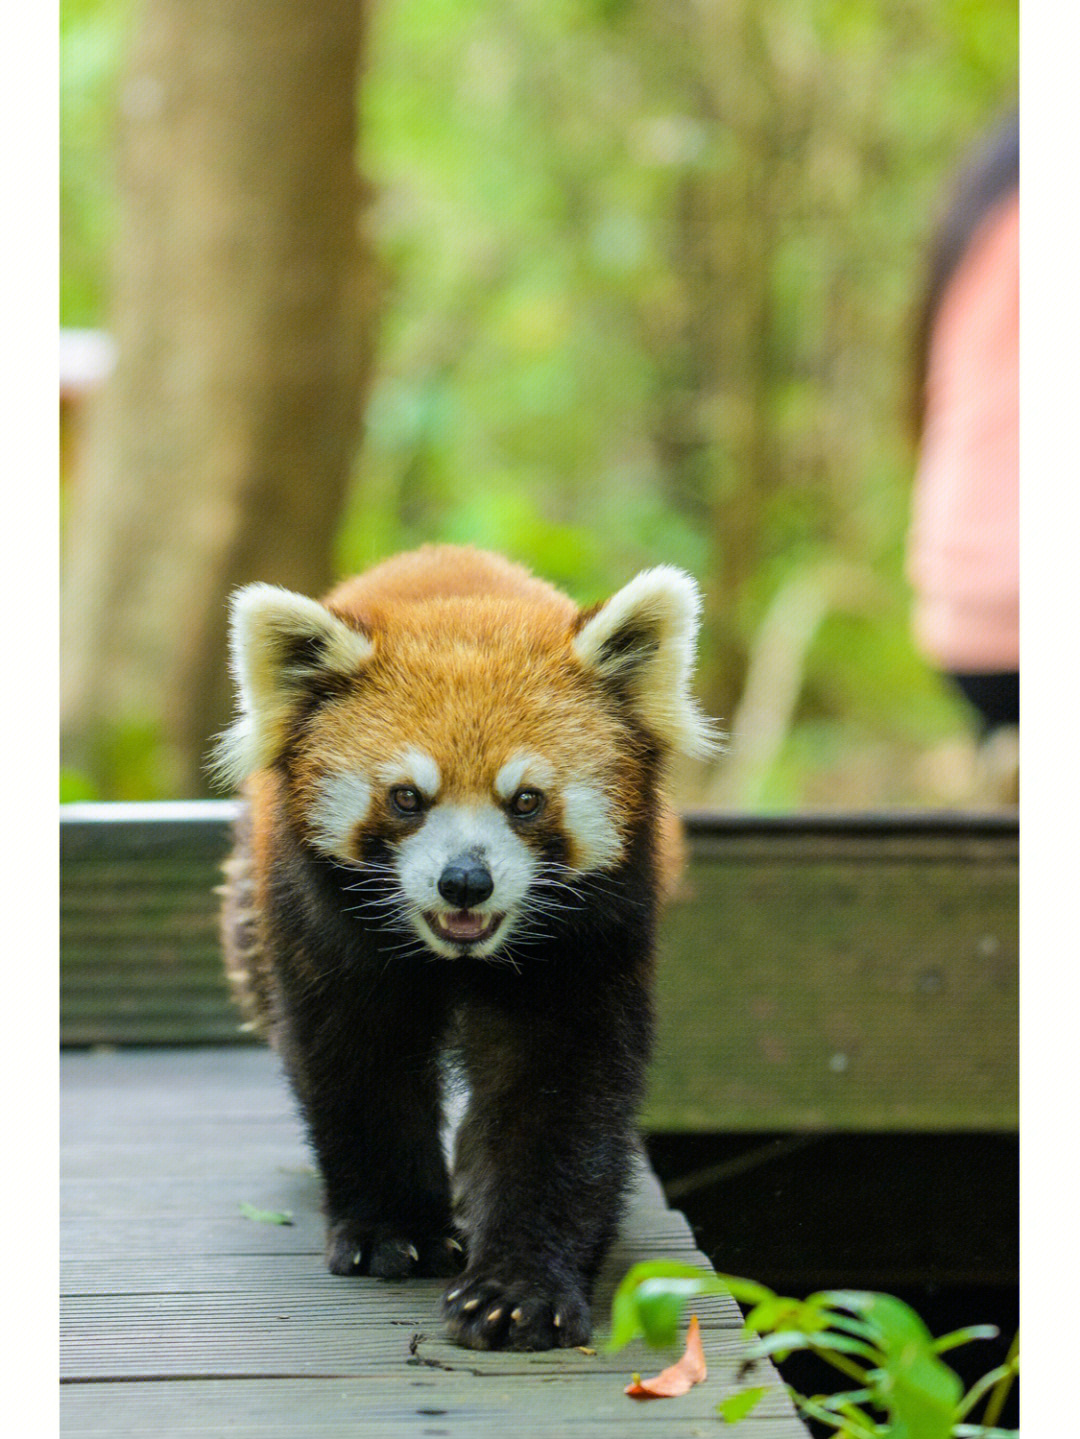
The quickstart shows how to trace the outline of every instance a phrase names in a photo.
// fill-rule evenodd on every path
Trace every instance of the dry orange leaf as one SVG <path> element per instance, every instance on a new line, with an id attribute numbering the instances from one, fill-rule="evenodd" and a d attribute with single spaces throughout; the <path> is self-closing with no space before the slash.
<path id="1" fill-rule="evenodd" d="M 641 1380 L 635 1376 L 635 1381 L 625 1387 L 624 1393 L 638 1399 L 666 1397 L 676 1397 L 685 1393 L 694 1385 L 703 1381 L 708 1374 L 701 1341 L 698 1319 L 695 1314 L 689 1321 L 685 1354 L 680 1360 L 653 1378 Z"/>

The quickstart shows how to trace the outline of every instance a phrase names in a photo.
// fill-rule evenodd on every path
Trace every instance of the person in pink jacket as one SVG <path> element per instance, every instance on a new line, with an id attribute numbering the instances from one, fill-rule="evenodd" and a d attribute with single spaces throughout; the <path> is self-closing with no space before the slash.
<path id="1" fill-rule="evenodd" d="M 929 286 L 918 336 L 916 410 L 919 448 L 907 569 L 915 594 L 913 625 L 917 644 L 938 670 L 949 676 L 979 713 L 984 735 L 1019 723 L 1018 398 L 1018 312 L 1019 164 L 1018 119 L 1015 113 L 983 143 L 957 177 L 950 205 L 932 247 Z"/>

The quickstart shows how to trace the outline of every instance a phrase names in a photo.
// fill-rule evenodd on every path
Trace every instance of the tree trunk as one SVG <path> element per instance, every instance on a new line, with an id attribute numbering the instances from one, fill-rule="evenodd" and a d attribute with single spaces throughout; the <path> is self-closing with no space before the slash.
<path id="1" fill-rule="evenodd" d="M 784 17 L 751 0 L 697 0 L 687 7 L 651 0 L 657 55 L 679 54 L 672 103 L 701 126 L 705 156 L 686 165 L 672 196 L 670 259 L 684 304 L 674 344 L 666 340 L 670 378 L 658 410 L 654 438 L 675 500 L 710 537 L 710 559 L 704 581 L 706 600 L 701 683 L 707 708 L 729 724 L 737 708 L 749 666 L 746 594 L 765 554 L 771 499 L 788 476 L 774 412 L 777 393 L 791 376 L 793 362 L 778 339 L 773 287 L 777 256 L 795 201 L 793 174 L 809 128 L 806 84 L 785 79 L 768 32 L 783 29 Z"/>
<path id="2" fill-rule="evenodd" d="M 332 542 L 357 444 L 375 317 L 374 264 L 361 236 L 365 194 L 354 164 L 356 89 L 364 30 L 363 0 L 324 0 L 311 7 L 290 0 L 145 0 L 122 93 L 121 214 L 112 330 L 118 345 L 117 368 L 101 399 L 79 490 L 72 499 L 62 618 L 62 731 L 67 762 L 89 774 L 105 794 L 122 793 L 111 755 L 134 740 L 154 750 L 152 776 L 141 789 L 190 796 L 206 790 L 203 768 L 209 737 L 227 721 L 225 599 L 233 585 L 257 578 L 316 594 L 330 583 Z"/>

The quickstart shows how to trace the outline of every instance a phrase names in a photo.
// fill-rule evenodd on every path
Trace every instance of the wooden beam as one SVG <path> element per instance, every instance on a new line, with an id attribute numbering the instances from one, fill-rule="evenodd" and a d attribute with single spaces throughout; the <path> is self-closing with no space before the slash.
<path id="1" fill-rule="evenodd" d="M 658 976 L 659 1041 L 645 1123 L 653 1129 L 1007 1129 L 1015 1126 L 1017 1105 L 1017 823 L 1013 815 L 953 814 L 757 817 L 695 814 L 686 817 L 692 863 L 665 920 Z M 62 809 L 62 1038 L 67 1045 L 219 1043 L 242 1040 L 221 972 L 214 893 L 235 807 L 227 801 L 169 805 L 72 805 Z"/>
<path id="2" fill-rule="evenodd" d="M 941 815 L 755 820 L 692 816 L 689 821 L 692 864 L 666 922 L 659 976 L 660 1042 L 647 1121 L 655 1128 L 999 1129 L 1015 1126 L 1017 1105 L 1017 835 L 1014 817 Z"/>

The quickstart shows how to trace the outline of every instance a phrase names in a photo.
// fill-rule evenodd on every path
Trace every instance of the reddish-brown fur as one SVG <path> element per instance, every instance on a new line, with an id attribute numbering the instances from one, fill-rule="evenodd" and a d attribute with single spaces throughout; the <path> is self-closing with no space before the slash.
<path id="1" fill-rule="evenodd" d="M 333 613 L 374 637 L 375 657 L 365 670 L 362 725 L 357 723 L 356 698 L 350 693 L 324 707 L 313 720 L 295 764 L 291 808 L 299 819 L 310 801 L 313 787 L 329 760 L 367 769 L 405 742 L 423 749 L 440 764 L 444 797 L 451 799 L 488 792 L 500 766 L 518 750 L 538 751 L 554 764 L 561 780 L 577 774 L 605 777 L 619 824 L 624 830 L 638 818 L 642 796 L 639 755 L 627 743 L 625 729 L 601 705 L 569 649 L 580 614 L 571 599 L 516 565 L 492 555 L 468 549 L 430 546 L 389 560 L 334 589 L 323 601 Z M 681 864 L 677 821 L 669 811 L 662 819 L 661 886 L 672 888 Z M 255 803 L 256 834 L 267 821 L 262 804 Z"/>

